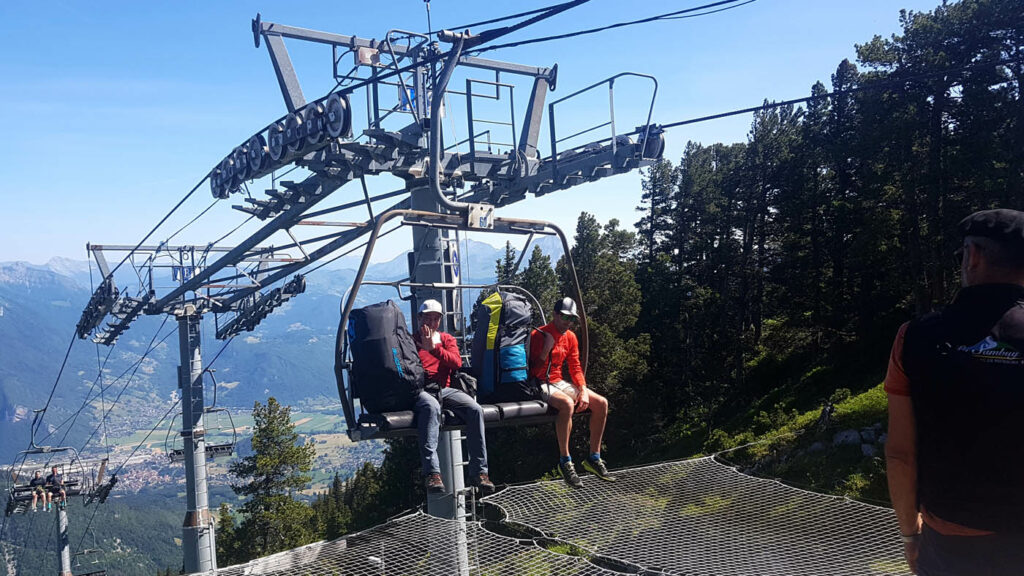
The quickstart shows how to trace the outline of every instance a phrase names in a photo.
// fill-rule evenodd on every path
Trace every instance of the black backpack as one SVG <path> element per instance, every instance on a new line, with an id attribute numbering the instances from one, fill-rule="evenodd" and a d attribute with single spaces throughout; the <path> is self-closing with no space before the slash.
<path id="1" fill-rule="evenodd" d="M 349 319 L 348 336 L 352 359 L 352 367 L 349 373 L 354 396 L 360 399 L 362 406 L 369 412 L 376 413 L 412 409 L 417 396 L 424 386 L 424 374 L 415 343 L 408 331 L 404 315 L 393 301 L 383 302 L 352 311 Z"/>
<path id="2" fill-rule="evenodd" d="M 478 394 L 482 399 L 492 401 L 514 401 L 530 399 L 537 396 L 529 384 L 527 355 L 532 319 L 532 308 L 524 297 L 511 292 L 497 291 L 482 301 L 474 310 L 475 330 L 471 353 L 471 363 L 478 382 Z"/>

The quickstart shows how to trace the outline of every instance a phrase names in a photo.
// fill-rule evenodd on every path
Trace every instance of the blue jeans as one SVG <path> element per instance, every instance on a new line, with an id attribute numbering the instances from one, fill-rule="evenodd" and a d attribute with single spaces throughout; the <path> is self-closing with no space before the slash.
<path id="1" fill-rule="evenodd" d="M 1024 574 L 1024 535 L 1014 534 L 999 534 L 987 536 L 947 536 L 937 533 L 925 524 L 921 537 L 918 561 L 918 576 L 1004 576 Z"/>
<path id="2" fill-rule="evenodd" d="M 442 407 L 452 411 L 466 424 L 467 441 L 469 454 L 468 470 L 471 480 L 480 474 L 488 472 L 483 412 L 479 404 L 470 396 L 458 390 L 450 388 L 443 388 L 440 393 L 441 401 L 440 405 L 435 394 L 421 391 L 417 397 L 415 408 L 423 475 L 441 472 L 436 452 L 438 441 Z"/>

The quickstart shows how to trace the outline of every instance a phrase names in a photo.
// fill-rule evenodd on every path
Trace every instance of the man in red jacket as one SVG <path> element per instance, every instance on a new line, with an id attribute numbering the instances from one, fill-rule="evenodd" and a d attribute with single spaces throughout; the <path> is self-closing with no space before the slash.
<path id="1" fill-rule="evenodd" d="M 430 298 L 421 305 L 418 316 L 419 328 L 414 337 L 426 378 L 425 389 L 419 393 L 415 406 L 420 452 L 427 491 L 438 493 L 445 492 L 436 451 L 438 442 L 442 408 L 452 410 L 466 425 L 469 460 L 468 470 L 470 483 L 486 494 L 493 493 L 495 487 L 489 478 L 488 471 L 483 411 L 477 402 L 470 396 L 450 386 L 452 374 L 462 366 L 462 360 L 454 337 L 439 330 L 442 314 L 441 303 Z"/>
<path id="2" fill-rule="evenodd" d="M 588 388 L 580 361 L 578 339 L 570 328 L 578 318 L 576 304 L 572 298 L 566 297 L 556 303 L 551 322 L 536 330 L 531 337 L 529 363 L 530 376 L 540 383 L 542 398 L 557 411 L 556 430 L 560 454 L 559 470 L 566 482 L 576 488 L 582 487 L 582 482 L 577 474 L 569 452 L 569 438 L 572 426 L 572 416 L 575 411 L 591 410 L 590 423 L 590 456 L 582 462 L 585 469 L 603 480 L 614 481 L 600 455 L 601 444 L 608 411 L 608 403 L 605 398 Z M 572 381 L 563 380 L 563 366 L 567 362 Z"/>

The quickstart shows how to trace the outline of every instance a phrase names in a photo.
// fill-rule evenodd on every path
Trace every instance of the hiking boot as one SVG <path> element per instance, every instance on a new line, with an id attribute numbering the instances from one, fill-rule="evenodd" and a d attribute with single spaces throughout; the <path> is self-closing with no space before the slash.
<path id="1" fill-rule="evenodd" d="M 595 460 L 591 458 L 588 458 L 581 463 L 584 469 L 601 479 L 610 482 L 615 482 L 616 478 L 610 475 L 602 458 Z"/>
<path id="2" fill-rule="evenodd" d="M 560 462 L 558 466 L 559 471 L 566 483 L 575 488 L 582 488 L 583 484 L 578 475 L 575 469 L 573 462 L 569 461 L 567 462 Z"/>
<path id="3" fill-rule="evenodd" d="M 488 473 L 480 473 L 473 484 L 477 488 L 478 488 L 483 495 L 489 495 L 495 493 L 495 486 L 489 478 Z"/>
<path id="4" fill-rule="evenodd" d="M 439 473 L 431 473 L 425 479 L 425 484 L 426 488 L 429 493 L 445 493 L 445 487 Z"/>

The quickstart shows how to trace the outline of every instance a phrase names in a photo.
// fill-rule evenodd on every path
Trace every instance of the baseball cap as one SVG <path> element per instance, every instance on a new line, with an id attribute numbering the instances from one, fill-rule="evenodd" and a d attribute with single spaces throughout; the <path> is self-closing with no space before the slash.
<path id="1" fill-rule="evenodd" d="M 568 297 L 563 297 L 560 301 L 556 303 L 554 310 L 555 312 L 577 317 L 578 315 L 576 304 L 572 298 Z"/>
<path id="2" fill-rule="evenodd" d="M 990 238 L 1000 243 L 1019 249 L 1024 249 L 1024 212 L 1007 209 L 995 209 L 976 212 L 965 218 L 959 223 L 958 230 L 963 237 L 976 236 Z"/>
<path id="3" fill-rule="evenodd" d="M 419 314 L 421 314 L 433 312 L 441 314 L 443 311 L 441 304 L 437 300 L 429 299 L 424 301 L 421 305 L 419 310 Z"/>

